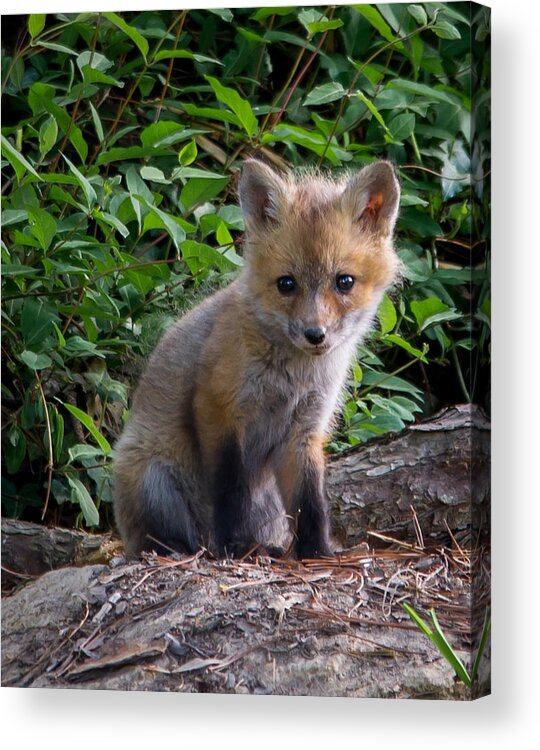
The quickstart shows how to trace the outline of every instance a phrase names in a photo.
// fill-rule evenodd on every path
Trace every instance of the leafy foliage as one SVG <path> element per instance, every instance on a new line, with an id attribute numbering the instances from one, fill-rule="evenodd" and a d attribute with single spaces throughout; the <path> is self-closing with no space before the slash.
<path id="1" fill-rule="evenodd" d="M 242 218 L 234 197 L 235 175 L 243 157 L 256 154 L 279 166 L 317 165 L 323 169 L 355 169 L 381 156 L 397 164 L 404 191 L 397 237 L 406 283 L 380 305 L 378 330 L 364 347 L 354 368 L 340 428 L 331 446 L 335 450 L 397 429 L 447 403 L 465 399 L 483 400 L 490 311 L 486 256 L 488 204 L 489 58 L 485 56 L 490 11 L 461 2 L 317 7 L 64 14 L 5 18 L 2 69 L 3 113 L 2 155 L 4 418 L 3 504 L 7 514 L 105 525 L 111 496 L 111 447 L 127 414 L 130 387 L 145 357 L 171 319 L 213 289 L 230 280 L 241 265 Z"/>

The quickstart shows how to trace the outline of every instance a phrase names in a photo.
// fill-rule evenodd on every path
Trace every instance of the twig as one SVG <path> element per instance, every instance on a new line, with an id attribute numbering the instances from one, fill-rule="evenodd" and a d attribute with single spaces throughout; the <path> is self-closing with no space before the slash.
<path id="1" fill-rule="evenodd" d="M 41 519 L 43 522 L 47 511 L 51 492 L 52 480 L 52 476 L 54 465 L 54 461 L 52 439 L 52 434 L 50 420 L 47 403 L 38 372 L 36 370 L 36 377 L 37 383 L 44 406 L 49 448 L 49 461 L 47 465 L 48 480 L 46 497 Z"/>
<path id="2" fill-rule="evenodd" d="M 416 512 L 412 504 L 409 506 L 413 517 L 413 523 L 415 531 L 417 538 L 418 545 L 423 551 L 424 547 L 424 542 L 423 535 L 421 529 Z"/>
<path id="3" fill-rule="evenodd" d="M 171 57 L 165 81 L 162 90 L 159 102 L 156 107 L 156 112 L 154 122 L 159 120 L 164 100 L 170 81 L 174 65 L 174 57 Z M 178 25 L 173 50 L 176 50 L 180 36 L 182 32 L 188 11 L 184 9 L 179 16 Z"/>
<path id="4" fill-rule="evenodd" d="M 380 533 L 371 531 L 367 531 L 367 534 L 374 537 L 390 543 L 396 544 L 410 550 L 417 552 L 422 552 L 423 550 L 416 545 L 399 540 L 385 535 Z"/>

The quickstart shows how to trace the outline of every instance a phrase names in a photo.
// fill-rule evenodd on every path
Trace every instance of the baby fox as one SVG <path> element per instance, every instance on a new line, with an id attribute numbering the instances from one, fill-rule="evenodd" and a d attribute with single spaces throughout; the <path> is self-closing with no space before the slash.
<path id="1" fill-rule="evenodd" d="M 152 549 L 195 552 L 202 544 L 216 555 L 242 555 L 258 544 L 265 548 L 284 548 L 293 538 L 299 558 L 333 554 L 325 495 L 323 446 L 356 345 L 370 327 L 382 295 L 398 275 L 399 261 L 391 241 L 401 192 L 392 165 L 383 161 L 373 163 L 347 179 L 336 181 L 314 175 L 279 175 L 259 160 L 245 161 L 239 181 L 239 197 L 245 220 L 244 268 L 238 279 L 197 306 L 170 328 L 150 358 L 135 395 L 130 418 L 116 448 L 115 485 L 115 514 L 128 556 Z"/>

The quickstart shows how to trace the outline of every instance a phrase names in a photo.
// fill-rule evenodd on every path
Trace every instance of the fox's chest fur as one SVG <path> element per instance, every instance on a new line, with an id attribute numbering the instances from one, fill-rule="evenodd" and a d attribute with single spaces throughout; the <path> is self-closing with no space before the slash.
<path id="1" fill-rule="evenodd" d="M 396 276 L 398 264 L 391 240 L 400 191 L 392 169 L 387 163 L 372 164 L 347 182 L 334 182 L 315 177 L 299 180 L 279 177 L 261 163 L 251 161 L 243 169 L 239 192 L 246 223 L 245 266 L 239 279 L 192 310 L 168 331 L 149 361 L 134 398 L 130 419 L 116 449 L 115 515 L 129 555 L 145 549 L 193 551 L 203 544 L 217 554 L 243 554 L 258 544 L 283 545 L 292 538 L 299 557 L 331 554 L 332 548 L 324 488 L 324 444 L 357 343 L 370 327 L 381 297 Z"/>
<path id="2" fill-rule="evenodd" d="M 274 351 L 272 358 L 252 361 L 247 368 L 238 396 L 238 411 L 245 415 L 253 431 L 261 434 L 269 445 L 280 443 L 293 426 L 320 434 L 326 434 L 337 404 L 354 347 L 343 345 L 324 358 L 308 357 Z"/>

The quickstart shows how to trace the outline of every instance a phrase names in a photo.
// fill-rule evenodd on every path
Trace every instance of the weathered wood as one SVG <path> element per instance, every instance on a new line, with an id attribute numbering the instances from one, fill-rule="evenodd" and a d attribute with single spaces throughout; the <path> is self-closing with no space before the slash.
<path id="1" fill-rule="evenodd" d="M 426 540 L 447 533 L 446 523 L 453 533 L 465 529 L 487 529 L 489 522 L 490 470 L 490 425 L 477 406 L 459 405 L 448 409 L 428 420 L 412 426 L 402 432 L 352 449 L 345 454 L 330 459 L 327 474 L 327 486 L 335 538 L 346 548 L 365 538 L 368 530 L 416 540 L 412 507 L 417 516 L 421 532 Z"/>
<path id="2" fill-rule="evenodd" d="M 94 564 L 107 561 L 120 550 L 119 542 L 113 539 L 111 534 L 91 534 L 80 531 L 58 528 L 52 528 L 32 523 L 10 519 L 2 519 L 1 529 L 2 537 L 2 581 L 4 586 L 19 583 L 26 579 L 36 577 L 50 570 L 71 565 Z"/>

